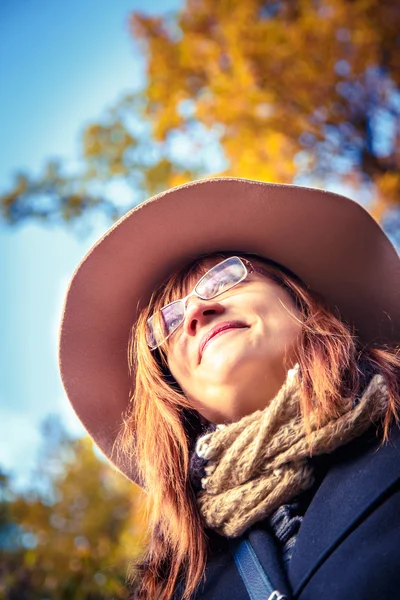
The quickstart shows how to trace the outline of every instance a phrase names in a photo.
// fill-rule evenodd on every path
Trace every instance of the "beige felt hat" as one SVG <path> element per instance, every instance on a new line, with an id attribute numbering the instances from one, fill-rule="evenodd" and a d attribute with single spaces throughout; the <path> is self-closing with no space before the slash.
<path id="1" fill-rule="evenodd" d="M 117 460 L 112 448 L 122 422 L 122 413 L 126 410 L 132 385 L 128 376 L 127 347 L 130 329 L 136 320 L 140 308 L 146 305 L 153 290 L 174 270 L 200 255 L 217 251 L 233 251 L 258 254 L 286 266 L 314 290 L 322 294 L 332 307 L 337 306 L 344 320 L 353 323 L 363 341 L 400 341 L 400 259 L 395 249 L 381 228 L 363 207 L 348 198 L 318 189 L 229 178 L 212 178 L 173 188 L 148 200 L 129 212 L 105 233 L 84 258 L 73 275 L 65 300 L 59 340 L 59 364 L 64 387 L 75 412 L 102 452 L 131 480 L 136 481 L 135 469 Z"/>

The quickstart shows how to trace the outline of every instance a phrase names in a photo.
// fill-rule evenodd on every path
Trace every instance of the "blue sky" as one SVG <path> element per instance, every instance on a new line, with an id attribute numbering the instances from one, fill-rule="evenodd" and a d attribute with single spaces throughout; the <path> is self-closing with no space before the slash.
<path id="1" fill-rule="evenodd" d="M 0 188 L 3 192 L 10 185 L 14 171 L 25 169 L 38 174 L 48 158 L 58 157 L 75 162 L 79 157 L 79 136 L 85 125 L 96 118 L 125 92 L 139 88 L 144 82 L 143 60 L 128 31 L 128 14 L 144 5 L 137 0 L 71 0 L 65 3 L 55 0 L 3 0 L 0 7 L 0 79 L 2 86 L 0 102 Z M 79 436 L 83 431 L 66 398 L 59 376 L 57 362 L 57 337 L 62 304 L 69 279 L 78 263 L 94 242 L 109 225 L 99 219 L 90 235 L 81 240 L 63 227 L 47 228 L 32 224 L 15 229 L 0 229 L 0 464 L 15 475 L 15 485 L 22 486 L 28 482 L 35 462 L 40 440 L 40 424 L 49 413 L 59 414 L 70 431 Z M 180 0 L 146 0 L 146 13 L 162 13 L 176 9 L 182 4 Z"/>

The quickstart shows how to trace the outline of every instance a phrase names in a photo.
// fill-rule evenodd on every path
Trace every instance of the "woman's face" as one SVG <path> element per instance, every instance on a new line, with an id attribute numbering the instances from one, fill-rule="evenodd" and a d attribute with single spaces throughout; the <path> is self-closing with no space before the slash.
<path id="1" fill-rule="evenodd" d="M 286 378 L 287 370 L 295 365 L 295 352 L 301 332 L 301 314 L 287 290 L 265 275 L 253 271 L 244 281 L 212 300 L 202 300 L 194 295 L 189 298 L 184 323 L 167 339 L 167 359 L 170 371 L 195 409 L 208 420 L 214 423 L 224 423 L 233 422 L 252 412 L 266 407 L 282 386 Z M 202 339 L 213 328 L 233 321 L 235 325 L 212 337 L 200 352 Z M 187 279 L 186 294 L 192 290 L 199 277 L 193 275 Z M 208 258 L 202 263 L 207 270 L 222 260 L 221 258 Z M 252 260 L 253 265 L 263 266 L 262 262 Z"/>

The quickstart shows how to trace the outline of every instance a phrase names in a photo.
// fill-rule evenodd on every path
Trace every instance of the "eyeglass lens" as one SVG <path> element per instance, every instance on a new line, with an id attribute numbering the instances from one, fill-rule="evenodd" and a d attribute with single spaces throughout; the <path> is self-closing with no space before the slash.
<path id="1" fill-rule="evenodd" d="M 231 257 L 219 263 L 210 269 L 197 283 L 192 293 L 206 300 L 211 299 L 229 289 L 241 281 L 246 277 L 247 273 L 246 267 L 238 257 Z M 148 320 L 147 342 L 151 349 L 155 349 L 183 322 L 185 313 L 185 304 L 184 300 L 178 300 L 162 308 L 159 314 L 160 326 L 157 327 L 153 320 L 154 316 Z"/>

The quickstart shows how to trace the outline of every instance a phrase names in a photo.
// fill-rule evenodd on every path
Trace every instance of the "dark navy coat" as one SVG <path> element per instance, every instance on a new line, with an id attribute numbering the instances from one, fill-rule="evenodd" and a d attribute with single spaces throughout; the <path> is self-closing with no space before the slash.
<path id="1" fill-rule="evenodd" d="M 400 432 L 397 428 L 392 431 L 389 444 L 381 447 L 376 435 L 369 433 L 341 448 L 329 456 L 326 472 L 306 511 L 296 541 L 288 571 L 284 568 L 276 541 L 266 521 L 254 525 L 245 535 L 276 588 L 289 599 L 308 600 L 392 600 L 400 598 Z M 211 543 L 212 553 L 208 561 L 205 580 L 201 583 L 193 600 L 249 600 L 248 595 L 234 562 L 225 538 L 215 535 Z M 180 594 L 178 590 L 173 600 L 179 600 Z"/>

